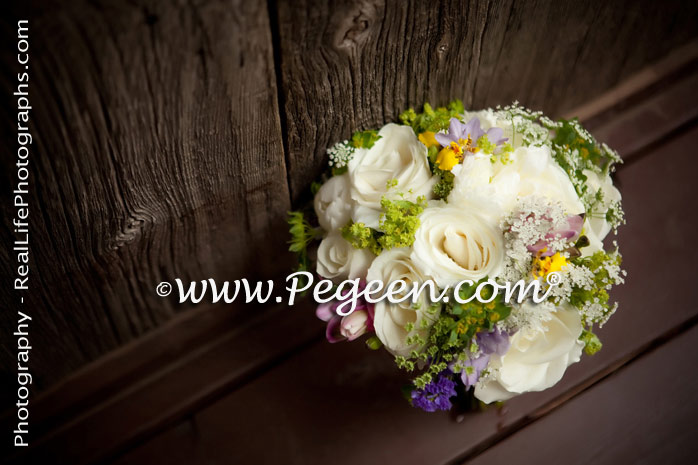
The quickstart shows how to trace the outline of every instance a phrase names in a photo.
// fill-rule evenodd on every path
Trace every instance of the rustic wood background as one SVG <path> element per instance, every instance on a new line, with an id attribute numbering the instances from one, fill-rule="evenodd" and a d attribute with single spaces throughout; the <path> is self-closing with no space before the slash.
<path id="1" fill-rule="evenodd" d="M 558 116 L 577 108 L 693 39 L 698 33 L 698 3 L 692 2 L 617 1 L 322 1 L 106 0 L 65 2 L 36 0 L 10 5 L 0 20 L 4 63 L 0 83 L 5 99 L 14 89 L 16 19 L 30 19 L 32 127 L 32 265 L 30 301 L 24 305 L 32 316 L 34 395 L 40 394 L 36 436 L 51 435 L 111 395 L 118 395 L 169 362 L 176 364 L 204 346 L 212 348 L 198 373 L 185 364 L 123 404 L 110 400 L 112 412 L 123 412 L 130 405 L 150 405 L 152 409 L 126 416 L 122 424 L 106 415 L 81 425 L 79 432 L 97 431 L 106 417 L 129 434 L 127 442 L 102 444 L 82 457 L 87 461 L 141 440 L 156 427 L 147 422 L 161 412 L 158 429 L 181 420 L 183 409 L 168 411 L 174 398 L 197 398 L 186 408 L 193 412 L 254 375 L 306 348 L 320 334 L 300 308 L 194 308 L 157 297 L 154 290 L 159 281 L 282 277 L 292 264 L 285 250 L 285 212 L 307 199 L 307 187 L 324 165 L 326 147 L 358 130 L 392 121 L 404 109 L 461 97 L 468 107 L 478 108 L 517 101 Z M 611 140 L 626 145 L 628 131 L 642 141 L 647 113 L 619 131 L 612 111 L 599 116 L 596 127 Z M 299 368 L 292 364 L 227 403 L 226 411 L 240 410 Z M 13 404 L 15 358 L 11 340 L 3 336 L 1 361 L 3 409 Z M 8 217 L 15 145 L 0 145 L 3 217 Z M 0 290 L 0 330 L 6 336 L 16 329 L 16 296 L 5 285 Z M 16 116 L 11 101 L 5 101 L 1 112 L 3 137 L 12 142 Z M 11 277 L 14 258 L 5 247 L 0 252 L 0 273 Z M 643 144 L 622 146 L 631 154 L 645 150 L 657 137 L 651 127 Z M 218 371 L 226 373 L 202 391 L 195 381 Z M 11 244 L 13 231 L 5 221 L 0 227 L 0 241 Z M 686 109 L 686 121 L 672 119 L 663 135 L 696 117 Z M 325 349 L 315 348 L 306 369 L 321 363 Z M 686 86 L 675 100 L 692 98 L 694 86 Z M 213 418 L 205 427 L 215 430 L 217 418 Z"/>

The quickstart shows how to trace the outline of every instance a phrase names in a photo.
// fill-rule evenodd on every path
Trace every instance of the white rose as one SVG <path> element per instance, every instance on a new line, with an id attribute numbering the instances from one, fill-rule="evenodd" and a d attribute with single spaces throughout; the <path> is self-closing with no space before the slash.
<path id="1" fill-rule="evenodd" d="M 408 333 L 405 329 L 406 323 L 413 323 L 416 330 L 426 339 L 429 329 L 420 327 L 422 320 L 426 320 L 430 327 L 438 316 L 438 311 L 431 310 L 428 298 L 430 291 L 426 290 L 420 294 L 417 304 L 413 304 L 411 298 L 399 303 L 391 303 L 386 298 L 376 303 L 374 309 L 374 328 L 377 336 L 388 350 L 395 355 L 407 355 L 413 350 L 419 350 L 419 346 L 415 344 L 407 344 Z M 407 248 L 397 248 L 381 253 L 373 262 L 368 271 L 367 281 L 381 281 L 384 285 L 384 290 L 391 283 L 401 279 L 407 284 L 407 293 L 411 288 L 413 283 L 424 283 L 427 279 L 412 262 Z"/>
<path id="2" fill-rule="evenodd" d="M 612 178 L 608 175 L 602 176 L 595 172 L 588 170 L 584 170 L 583 174 L 587 177 L 587 184 L 589 193 L 593 196 L 596 192 L 601 191 L 602 195 L 602 202 L 594 208 L 594 212 L 585 224 L 585 228 L 588 226 L 594 236 L 601 242 L 611 230 L 611 226 L 606 219 L 605 215 L 612 203 L 621 202 L 621 195 L 617 188 L 613 185 Z"/>
<path id="3" fill-rule="evenodd" d="M 334 176 L 324 183 L 315 196 L 314 203 L 314 208 L 321 227 L 326 231 L 332 231 L 343 227 L 350 221 L 353 203 L 350 196 L 350 186 L 349 177 L 346 173 L 339 176 Z"/>
<path id="4" fill-rule="evenodd" d="M 397 180 L 398 185 L 392 191 L 404 193 L 407 200 L 414 200 L 422 194 L 428 199 L 432 197 L 432 187 L 436 181 L 429 168 L 426 147 L 420 142 L 410 127 L 396 124 L 388 124 L 379 131 L 380 138 L 371 149 L 358 149 L 347 166 L 351 184 L 351 197 L 356 203 L 352 217 L 355 222 L 361 222 L 372 228 L 378 228 L 381 211 L 380 201 L 388 193 L 388 181 Z"/>
<path id="5" fill-rule="evenodd" d="M 449 204 L 460 205 L 465 202 L 480 204 L 482 210 L 488 212 L 499 219 L 511 212 L 516 202 L 520 177 L 512 170 L 500 174 L 501 166 L 497 167 L 492 163 L 489 155 L 483 154 L 468 155 L 464 159 L 463 163 L 455 166 L 452 170 L 454 177 L 454 187 L 448 197 Z"/>
<path id="6" fill-rule="evenodd" d="M 582 256 L 590 256 L 599 251 L 604 250 L 603 239 L 599 237 L 594 229 L 591 225 L 588 217 L 586 217 L 582 227 L 582 234 L 586 236 L 589 241 L 589 246 L 581 248 Z"/>
<path id="7" fill-rule="evenodd" d="M 549 147 L 518 147 L 509 157 L 511 161 L 505 164 L 491 163 L 489 155 L 480 154 L 466 156 L 463 164 L 454 167 L 454 187 L 448 198 L 449 203 L 457 204 L 464 201 L 487 203 L 501 215 L 505 215 L 513 211 L 520 199 L 529 196 L 544 197 L 561 203 L 567 214 L 579 214 L 585 211 L 584 206 L 567 174 L 553 158 Z"/>
<path id="8" fill-rule="evenodd" d="M 486 403 L 505 400 L 525 392 L 544 390 L 559 382 L 568 366 L 579 361 L 584 344 L 578 339 L 582 331 L 581 318 L 579 312 L 572 308 L 559 307 L 551 315 L 551 319 L 542 323 L 541 327 L 520 330 L 511 337 L 509 350 L 502 356 L 494 354 L 490 360 L 488 368 L 493 374 L 480 380 L 475 386 L 475 397 Z"/>
<path id="9" fill-rule="evenodd" d="M 444 288 L 465 280 L 476 281 L 487 276 L 495 278 L 501 270 L 504 258 L 504 249 L 502 233 L 497 225 L 475 206 L 464 204 L 458 206 L 440 203 L 441 206 L 429 206 L 420 216 L 420 226 L 416 232 L 413 246 L 412 259 L 423 273 L 432 277 L 439 287 Z"/>
<path id="10" fill-rule="evenodd" d="M 333 232 L 323 239 L 318 247 L 317 256 L 317 271 L 319 275 L 325 278 L 352 279 L 359 278 L 363 279 L 375 256 L 373 253 L 366 249 L 356 249 L 337 232 Z"/>

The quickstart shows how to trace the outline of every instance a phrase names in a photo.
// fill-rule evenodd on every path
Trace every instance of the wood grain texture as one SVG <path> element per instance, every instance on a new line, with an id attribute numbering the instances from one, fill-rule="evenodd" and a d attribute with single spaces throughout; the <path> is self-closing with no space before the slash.
<path id="1" fill-rule="evenodd" d="M 570 367 L 557 385 L 543 392 L 531 393 L 510 400 L 504 408 L 466 414 L 457 425 L 446 413 L 426 414 L 407 406 L 398 389 L 407 378 L 395 368 L 390 356 L 347 344 L 318 343 L 279 366 L 114 462 L 120 464 L 147 464 L 166 454 L 172 464 L 243 462 L 326 463 L 457 463 L 494 445 L 570 399 L 656 345 L 674 336 L 677 330 L 698 322 L 698 290 L 693 284 L 693 262 L 698 259 L 698 252 L 691 246 L 697 221 L 686 213 L 693 203 L 693 175 L 698 163 L 690 150 L 698 139 L 698 126 L 656 145 L 653 151 L 624 167 L 617 173 L 629 224 L 621 229 L 619 240 L 628 274 L 627 283 L 614 291 L 613 298 L 622 303 L 618 312 L 598 333 L 605 346 L 601 352 Z M 594 427 L 585 416 L 577 416 L 578 424 L 589 429 Z"/>
<path id="2" fill-rule="evenodd" d="M 582 102 L 695 34 L 697 4 L 685 2 L 515 2 L 510 0 L 413 2 L 348 1 L 254 2 L 211 0 L 137 0 L 126 3 L 109 0 L 65 2 L 38 0 L 11 6 L 0 21 L 3 41 L 12 44 L 16 17 L 30 18 L 34 149 L 32 156 L 32 292 L 25 306 L 35 319 L 31 335 L 42 344 L 33 351 L 34 388 L 39 391 L 90 361 L 168 321 L 186 308 L 155 296 L 154 287 L 161 280 L 216 278 L 263 278 L 288 269 L 283 216 L 289 205 L 289 184 L 297 200 L 324 161 L 324 148 L 359 128 L 372 127 L 396 118 L 401 110 L 428 101 L 439 104 L 459 95 L 474 108 L 520 99 L 524 104 L 556 113 Z M 114 374 L 113 383 L 98 382 L 87 397 L 67 399 L 65 405 L 91 405 L 104 393 L 110 396 L 163 358 L 169 361 L 186 348 L 158 349 L 158 356 Z M 5 200 L 11 185 L 12 145 L 0 145 L 2 216 L 10 215 Z M 13 348 L 3 340 L 0 370 L 3 390 L 12 388 Z M 4 53 L 0 86 L 6 96 L 12 92 L 14 56 Z M 177 377 L 157 378 L 152 391 L 136 392 L 139 403 L 167 390 Z M 9 104 L 0 112 L 1 134 L 10 136 L 15 117 Z M 224 378 L 226 351 L 220 351 L 207 376 Z M 15 330 L 14 312 L 0 312 L 0 329 L 5 335 Z M 0 250 L 0 272 L 10 276 L 12 258 L 5 249 Z M 17 307 L 7 287 L 0 287 L 0 303 L 13 310 Z M 75 424 L 97 435 L 101 431 L 91 418 L 82 418 Z M 200 386 L 193 382 L 173 398 L 201 395 Z M 179 405 L 159 412 L 163 422 L 186 410 Z M 273 392 L 268 382 L 284 385 L 277 373 L 254 387 Z M 0 241 L 10 244 L 12 233 L 5 222 L 0 227 Z M 62 412 L 50 412 L 47 431 L 60 423 Z M 129 423 L 123 420 L 118 431 L 128 437 Z M 194 332 L 185 337 L 201 342 L 206 337 Z M 189 365 L 178 376 L 189 376 L 197 366 Z M 685 226 L 685 219 L 673 219 L 670 227 Z M 106 415 L 119 416 L 115 401 Z M 232 324 L 244 326 L 246 319 L 231 318 Z M 255 394 L 235 400 L 245 399 L 261 402 Z M 286 170 L 283 144 L 290 164 Z M 277 94 L 277 71 L 282 88 Z"/>
<path id="3" fill-rule="evenodd" d="M 131 2 L 106 1 L 36 2 L 15 6 L 16 14 L 5 15 L 5 28 L 16 29 L 15 17 L 30 17 L 33 119 L 32 188 L 32 287 L 24 306 L 34 319 L 31 336 L 42 343 L 31 354 L 35 388 L 39 390 L 89 361 L 163 323 L 185 307 L 157 296 L 154 288 L 162 280 L 232 279 L 243 276 L 253 279 L 288 263 L 276 255 L 286 247 L 278 232 L 284 225 L 289 198 L 277 103 L 270 29 L 266 5 L 255 2 L 202 0 L 173 2 L 153 0 Z M 0 329 L 10 335 L 16 325 L 15 312 L 1 312 Z M 3 148 L 4 186 L 10 187 L 11 150 Z M 13 295 L 3 285 L 2 304 L 16 309 Z M 14 357 L 1 357 L 3 372 L 12 371 Z M 1 237 L 5 244 L 11 242 L 11 231 L 3 221 Z M 9 251 L 3 248 L 1 262 L 10 266 Z M 13 122 L 17 116 L 10 114 L 2 118 Z M 11 85 L 14 79 L 4 78 L 3 85 Z"/>
<path id="4" fill-rule="evenodd" d="M 698 116 L 698 94 L 695 90 L 698 86 L 698 61 L 695 61 L 695 72 L 663 87 L 662 93 L 621 114 L 614 113 L 612 118 L 594 132 L 595 137 L 599 140 L 618 150 L 625 162 L 633 160 L 636 156 L 640 156 L 657 141 L 657 134 L 667 135 L 685 126 L 694 124 Z"/>
<path id="5" fill-rule="evenodd" d="M 467 107 L 476 108 L 509 103 L 515 99 L 527 106 L 557 115 L 588 100 L 695 35 L 698 28 L 698 4 L 676 0 L 659 4 L 648 0 L 615 2 L 593 1 L 538 1 L 516 2 L 508 0 L 472 1 L 441 0 L 428 2 L 412 1 L 376 1 L 278 0 L 278 25 L 291 192 L 297 202 L 326 162 L 325 149 L 332 144 L 347 138 L 355 130 L 375 127 L 396 119 L 402 110 L 428 102 L 440 105 L 460 96 Z"/>
<path id="6" fill-rule="evenodd" d="M 274 367 L 282 363 L 306 346 L 321 339 L 323 324 L 316 318 L 309 302 L 291 311 L 282 305 L 258 313 L 253 319 L 240 317 L 225 325 L 226 330 L 216 337 L 200 344 L 197 349 L 159 366 L 154 363 L 114 394 L 108 395 L 73 417 L 61 418 L 62 422 L 51 425 L 49 421 L 32 427 L 30 448 L 10 450 L 9 444 L 0 444 L 0 454 L 11 457 L 6 463 L 51 463 L 55 460 L 76 465 L 96 463 L 112 459 L 194 413 Z M 12 431 L 12 423 L 8 421 L 5 429 Z"/>
<path id="7" fill-rule="evenodd" d="M 511 463 L 552 463 L 609 465 L 623 463 L 664 464 L 684 464 L 693 462 L 698 451 L 698 426 L 694 418 L 698 409 L 698 398 L 694 395 L 698 387 L 698 377 L 677 375 L 698 363 L 698 352 L 694 349 L 698 341 L 698 328 L 694 326 L 690 330 L 610 377 L 562 406 L 557 410 L 469 462 L 477 465 Z"/>
<path id="8" fill-rule="evenodd" d="M 88 462 L 90 458 L 116 456 L 139 444 L 155 436 L 169 425 L 178 422 L 258 375 L 272 363 L 277 364 L 315 339 L 321 339 L 323 324 L 313 316 L 312 308 L 266 310 L 255 322 L 248 321 L 226 308 L 199 308 L 183 313 L 163 327 L 80 371 L 35 399 L 32 410 L 32 451 L 27 451 L 35 461 L 49 456 L 69 458 L 72 463 Z M 658 82 L 650 80 L 610 105 L 608 96 L 603 96 L 603 113 L 590 115 L 593 121 L 606 121 L 595 134 L 608 135 L 624 155 L 637 143 L 633 138 L 621 137 L 630 133 L 639 136 L 639 141 L 653 145 L 658 141 L 666 141 L 697 107 L 695 99 L 685 95 L 684 89 L 690 88 L 694 74 L 673 77 L 671 86 L 663 85 L 659 93 L 647 94 L 646 88 L 655 89 L 667 79 L 657 76 Z M 545 407 L 564 401 L 587 384 L 591 384 L 627 361 L 626 357 L 610 364 Z M 12 430 L 14 411 L 0 419 L 0 429 Z M 662 124 L 653 124 L 636 131 L 637 121 L 653 120 Z M 87 447 L 75 447 L 71 438 L 80 436 Z M 157 439 L 141 449 L 153 453 Z M 613 114 L 614 118 L 603 118 L 606 113 Z M 249 308 L 250 313 L 262 308 Z M 166 456 L 166 451 L 159 451 L 160 456 Z M 386 370 L 395 371 L 389 365 Z"/>

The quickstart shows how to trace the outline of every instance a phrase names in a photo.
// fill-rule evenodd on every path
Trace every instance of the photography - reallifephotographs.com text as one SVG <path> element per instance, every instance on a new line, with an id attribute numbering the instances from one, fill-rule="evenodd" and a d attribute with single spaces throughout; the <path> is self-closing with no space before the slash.
<path id="1" fill-rule="evenodd" d="M 14 235 L 13 251 L 16 259 L 13 287 L 17 297 L 18 308 L 17 313 L 17 329 L 14 333 L 17 346 L 17 425 L 13 432 L 15 447 L 28 447 L 29 421 L 29 387 L 32 383 L 32 376 L 29 369 L 29 363 L 31 346 L 30 339 L 30 323 L 32 319 L 24 307 L 25 296 L 29 289 L 30 254 L 29 243 L 29 220 L 30 206 L 29 197 L 30 159 L 32 136 L 29 127 L 31 108 L 29 93 L 29 20 L 20 20 L 17 24 L 17 60 L 19 68 L 14 95 L 17 103 L 17 144 L 15 180 L 13 184 L 13 200 L 14 214 L 12 220 Z"/>

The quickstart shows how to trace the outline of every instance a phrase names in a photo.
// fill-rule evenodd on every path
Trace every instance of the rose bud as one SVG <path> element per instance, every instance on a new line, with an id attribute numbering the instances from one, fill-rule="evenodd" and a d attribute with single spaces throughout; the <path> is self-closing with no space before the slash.
<path id="1" fill-rule="evenodd" d="M 367 331 L 368 323 L 368 315 L 366 311 L 361 310 L 357 310 L 343 317 L 341 322 L 340 333 L 350 341 L 351 341 L 359 337 Z"/>

